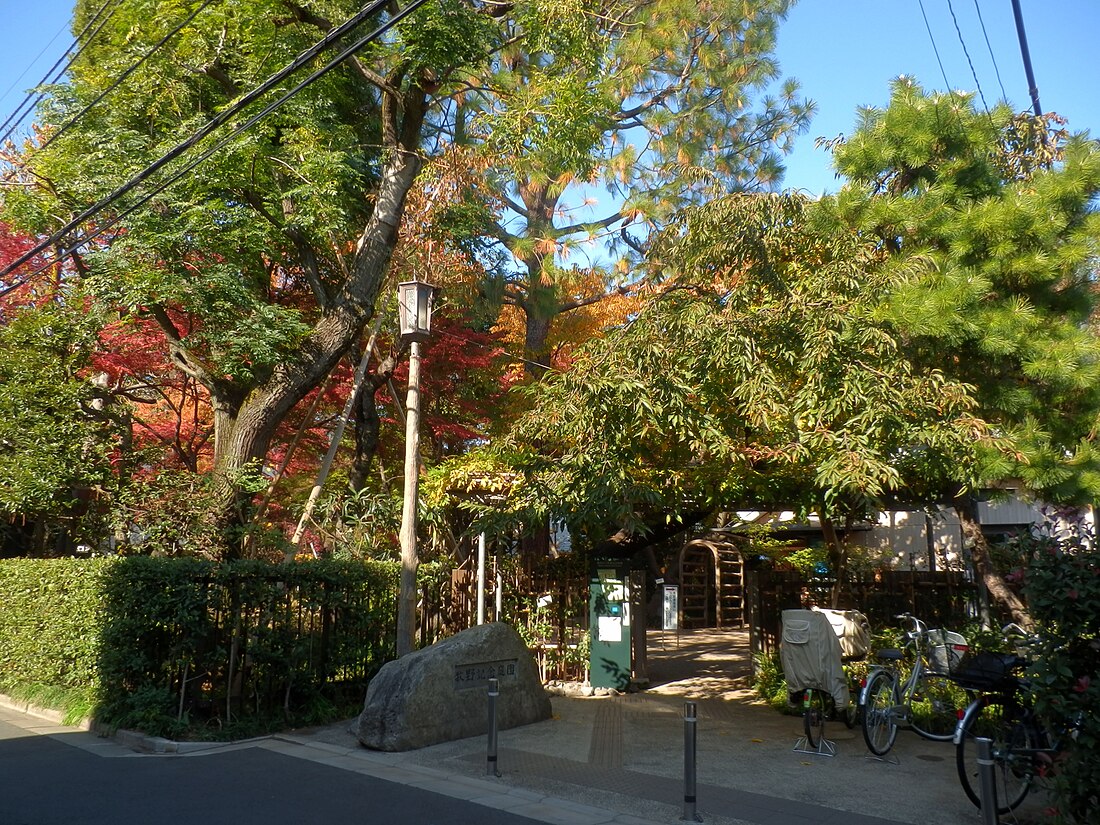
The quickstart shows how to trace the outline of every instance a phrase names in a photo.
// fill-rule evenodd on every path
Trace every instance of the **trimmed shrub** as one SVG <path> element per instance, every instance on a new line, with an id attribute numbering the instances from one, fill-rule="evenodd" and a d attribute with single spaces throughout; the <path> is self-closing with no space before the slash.
<path id="1" fill-rule="evenodd" d="M 108 567 L 100 561 L 11 559 L 0 562 L 0 685 L 0 691 L 28 701 L 44 703 L 66 712 L 69 721 L 86 714 L 96 703 L 105 584 Z"/>
<path id="2" fill-rule="evenodd" d="M 84 560 L 13 560 L 0 562 L 0 597 L 6 607 L 0 617 L 0 691 L 62 705 L 77 714 L 92 708 L 99 722 L 170 737 L 227 738 L 298 724 L 318 723 L 357 711 L 369 679 L 394 653 L 398 567 L 395 562 L 347 562 L 319 561 L 277 566 L 248 561 L 217 564 L 194 559 L 132 557 Z M 434 591 L 450 574 L 438 565 L 423 565 L 421 586 Z"/>
<path id="3" fill-rule="evenodd" d="M 1036 711 L 1045 720 L 1062 753 L 1053 759 L 1049 772 L 1054 797 L 1053 820 L 1066 823 L 1092 823 L 1100 806 L 1100 625 L 1100 554 L 1089 526 L 1079 523 L 1074 530 L 1056 530 L 1049 526 L 1038 534 L 1019 538 L 1030 559 L 1025 575 L 1025 593 L 1040 636 L 1030 672 Z"/>

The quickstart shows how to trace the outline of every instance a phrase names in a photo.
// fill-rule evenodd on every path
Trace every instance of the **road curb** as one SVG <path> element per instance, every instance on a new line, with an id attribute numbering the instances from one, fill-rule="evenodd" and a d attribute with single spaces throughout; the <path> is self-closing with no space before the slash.
<path id="1" fill-rule="evenodd" d="M 100 738 L 109 739 L 135 752 L 148 754 L 183 755 L 263 741 L 272 737 L 265 736 L 239 740 L 208 742 L 183 742 L 149 735 L 139 731 L 117 728 L 98 722 L 88 716 L 76 722 L 66 722 L 62 711 L 32 704 L 0 693 L 0 707 L 45 721 L 55 725 L 92 733 Z"/>

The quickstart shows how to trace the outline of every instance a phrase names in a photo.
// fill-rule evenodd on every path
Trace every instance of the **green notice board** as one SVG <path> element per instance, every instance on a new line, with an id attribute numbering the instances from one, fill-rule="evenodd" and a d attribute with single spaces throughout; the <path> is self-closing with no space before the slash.
<path id="1" fill-rule="evenodd" d="M 630 613 L 627 566 L 620 560 L 596 560 L 590 581 L 590 631 L 591 635 L 590 680 L 592 686 L 625 690 L 629 685 L 632 669 L 631 654 Z"/>

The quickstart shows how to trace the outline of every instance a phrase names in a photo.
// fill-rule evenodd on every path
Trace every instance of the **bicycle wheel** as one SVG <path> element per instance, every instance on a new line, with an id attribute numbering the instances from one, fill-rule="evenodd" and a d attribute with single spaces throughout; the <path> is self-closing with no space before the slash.
<path id="1" fill-rule="evenodd" d="M 922 673 L 913 693 L 908 700 L 908 719 L 913 730 L 923 738 L 936 741 L 947 741 L 952 739 L 962 711 L 969 705 L 970 698 L 963 689 L 946 677 L 930 673 Z"/>
<path id="2" fill-rule="evenodd" d="M 867 698 L 863 708 L 862 725 L 863 736 L 870 751 L 875 755 L 882 756 L 888 753 L 895 741 L 897 732 L 897 724 L 894 708 L 897 704 L 895 679 L 891 674 L 885 671 L 879 671 L 872 678 L 867 689 Z"/>
<path id="3" fill-rule="evenodd" d="M 981 809 L 981 791 L 976 738 L 981 737 L 990 738 L 998 814 L 1006 814 L 1020 805 L 1029 792 L 1036 773 L 1034 751 L 1041 746 L 1041 736 L 1028 719 L 1024 718 L 1017 705 L 1005 706 L 999 697 L 990 697 L 973 713 L 963 720 L 961 734 L 956 748 L 957 770 L 964 791 L 975 806 Z"/>
<path id="4" fill-rule="evenodd" d="M 826 695 L 823 691 L 814 689 L 806 689 L 803 706 L 803 721 L 807 744 L 810 749 L 817 749 L 823 738 L 826 713 Z"/>
<path id="5" fill-rule="evenodd" d="M 847 729 L 852 730 L 860 720 L 859 709 L 857 698 L 853 694 L 853 698 L 849 702 L 849 703 L 839 714 Z"/>

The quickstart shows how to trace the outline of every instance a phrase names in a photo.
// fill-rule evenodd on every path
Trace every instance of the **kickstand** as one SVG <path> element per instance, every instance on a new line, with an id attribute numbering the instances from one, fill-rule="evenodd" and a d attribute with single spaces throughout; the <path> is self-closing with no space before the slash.
<path id="1" fill-rule="evenodd" d="M 816 749 L 810 747 L 807 739 L 804 735 L 796 741 L 793 752 L 819 756 L 834 757 L 836 754 L 836 747 L 835 743 L 822 737 Z"/>
<path id="2" fill-rule="evenodd" d="M 865 757 L 866 760 L 877 761 L 887 764 L 896 765 L 900 765 L 900 759 L 895 756 L 880 756 L 873 754 L 867 754 Z"/>

